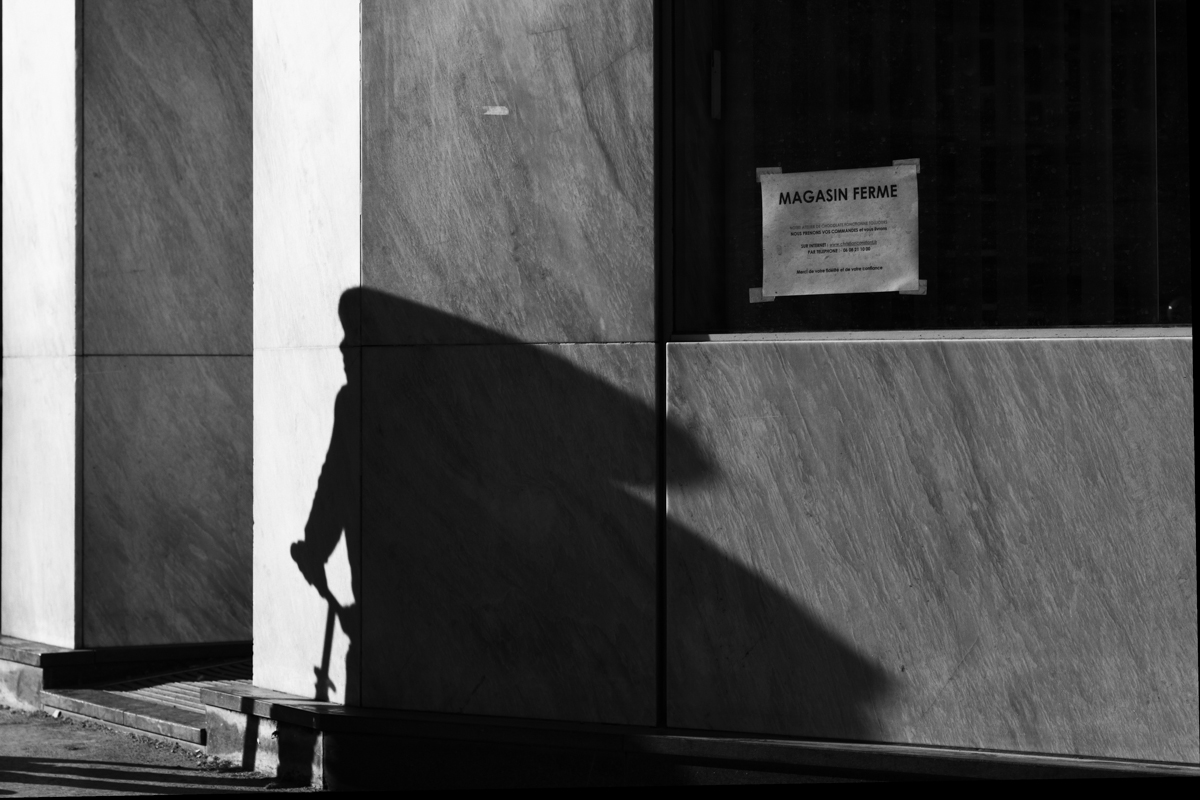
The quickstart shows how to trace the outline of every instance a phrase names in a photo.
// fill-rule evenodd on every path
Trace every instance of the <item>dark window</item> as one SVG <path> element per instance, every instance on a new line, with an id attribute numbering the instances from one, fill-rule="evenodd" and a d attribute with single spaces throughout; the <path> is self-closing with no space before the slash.
<path id="1" fill-rule="evenodd" d="M 1182 0 L 895 0 L 891 2 L 829 2 L 825 0 L 688 0 L 675 4 L 672 23 L 673 225 L 673 329 L 675 333 L 1190 324 L 1191 285 L 1188 174 L 1186 8 Z M 920 158 L 920 277 L 928 282 L 925 296 L 890 293 L 781 297 L 767 303 L 750 302 L 750 290 L 762 283 L 761 209 L 755 168 L 779 166 L 784 173 L 880 166 Z"/>

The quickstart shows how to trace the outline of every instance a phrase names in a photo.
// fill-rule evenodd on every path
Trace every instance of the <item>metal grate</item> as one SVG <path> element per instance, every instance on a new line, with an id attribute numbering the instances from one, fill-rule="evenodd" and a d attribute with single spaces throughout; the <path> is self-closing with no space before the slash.
<path id="1" fill-rule="evenodd" d="M 133 697 L 190 711 L 204 713 L 204 707 L 200 699 L 200 691 L 205 688 L 229 691 L 249 686 L 251 682 L 251 659 L 234 661 L 189 668 L 162 674 L 117 682 L 97 688 L 113 694 Z"/>

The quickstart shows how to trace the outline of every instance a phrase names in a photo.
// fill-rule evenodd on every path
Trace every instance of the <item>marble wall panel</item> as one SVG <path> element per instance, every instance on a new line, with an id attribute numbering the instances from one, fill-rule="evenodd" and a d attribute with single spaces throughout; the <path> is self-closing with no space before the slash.
<path id="1" fill-rule="evenodd" d="M 3 358 L 3 453 L 0 475 L 2 486 L 0 514 L 0 633 L 63 647 L 76 647 L 76 390 L 76 356 L 51 357 Z"/>
<path id="2" fill-rule="evenodd" d="M 351 554 L 358 572 L 359 456 L 359 350 L 330 348 L 258 350 L 255 355 L 254 394 L 254 684 L 288 693 L 358 705 L 358 665 L 347 668 L 350 642 L 361 640 L 356 615 L 338 612 L 339 606 L 355 607 L 355 589 L 351 581 Z M 321 579 L 308 580 L 299 568 L 300 562 L 314 567 L 309 574 L 319 575 L 324 564 L 326 596 L 317 590 Z M 308 540 L 299 562 L 292 545 Z"/>
<path id="3" fill-rule="evenodd" d="M 583 3 L 531 0 L 390 3 L 368 0 L 363 5 L 363 285 L 415 301 L 530 342 L 652 341 L 654 336 L 653 160 L 653 17 L 651 0 Z M 405 330 L 405 338 L 385 338 L 364 317 L 367 344 L 450 343 L 418 330 Z"/>
<path id="4" fill-rule="evenodd" d="M 514 345 L 377 347 L 363 349 L 363 471 L 361 608 L 363 705 L 379 707 L 649 725 L 655 720 L 655 424 L 653 406 L 654 345 Z"/>
<path id="5" fill-rule="evenodd" d="M 336 346 L 342 337 L 335 311 L 337 300 L 343 290 L 359 285 L 359 119 L 360 61 L 359 4 L 324 0 L 254 0 L 254 347 Z"/>
<path id="6" fill-rule="evenodd" d="M 241 356 L 91 356 L 83 360 L 83 644 L 94 647 L 249 640 L 251 636 L 252 464 L 251 398 L 252 360 Z"/>
<path id="7" fill-rule="evenodd" d="M 84 152 L 83 171 L 84 299 L 84 346 L 88 354 L 250 354 L 252 346 L 252 72 L 251 3 L 226 0 L 192 3 L 145 0 L 89 0 L 83 7 L 83 57 Z"/>
<path id="8" fill-rule="evenodd" d="M 76 353 L 76 97 L 75 0 L 46 0 L 42 2 L 5 2 L 2 7 L 3 69 L 3 191 L 3 279 L 3 351 L 5 356 L 64 356 Z"/>
<path id="9" fill-rule="evenodd" d="M 670 725 L 839 738 L 1189 762 L 1198 760 L 1194 431 L 1191 340 L 1088 339 L 1084 340 L 674 344 L 669 346 L 669 417 L 720 466 L 711 483 L 679 483 L 668 442 L 667 695 Z M 767 594 L 748 575 L 775 587 Z"/>

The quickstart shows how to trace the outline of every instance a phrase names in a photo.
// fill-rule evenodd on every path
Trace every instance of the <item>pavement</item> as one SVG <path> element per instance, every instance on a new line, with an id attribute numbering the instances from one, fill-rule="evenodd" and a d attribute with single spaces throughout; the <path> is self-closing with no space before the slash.
<path id="1" fill-rule="evenodd" d="M 0 706 L 0 798 L 167 794 L 219 794 L 239 792 L 312 792 L 311 787 L 282 784 L 269 776 L 242 769 L 173 744 L 114 730 L 96 722 L 52 716 L 41 712 L 23 712 Z"/>

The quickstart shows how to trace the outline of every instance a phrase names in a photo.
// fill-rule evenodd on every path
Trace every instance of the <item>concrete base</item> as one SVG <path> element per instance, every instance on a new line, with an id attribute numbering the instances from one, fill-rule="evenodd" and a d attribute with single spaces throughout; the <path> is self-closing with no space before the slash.
<path id="1" fill-rule="evenodd" d="M 87 688 L 42 691 L 41 700 L 45 710 L 56 710 L 132 730 L 141 731 L 175 741 L 200 747 L 204 745 L 203 715 L 195 711 L 163 703 L 149 701 L 136 695 Z"/>
<path id="2" fill-rule="evenodd" d="M 346 734 L 326 735 L 324 746 L 324 787 L 335 790 L 543 788 L 813 783 L 880 780 L 883 776 L 850 771 L 791 768 L 779 765 L 729 762 L 710 763 L 661 758 L 625 752 L 601 750 L 576 750 L 548 747 L 533 748 L 486 742 L 455 742 Z"/>
<path id="3" fill-rule="evenodd" d="M 321 734 L 316 730 L 213 706 L 206 707 L 207 754 L 259 772 L 274 776 L 282 780 L 310 784 L 318 788 L 325 788 L 322 753 L 323 743 Z"/>
<path id="4" fill-rule="evenodd" d="M 166 736 L 142 729 L 119 724 L 108 720 L 99 720 L 103 726 L 115 732 L 154 741 L 186 752 L 203 754 L 207 752 L 203 745 L 181 740 L 170 736 Z M 55 711 L 64 718 L 80 722 L 97 722 L 96 718 L 89 714 L 80 714 L 56 709 Z"/>
<path id="5" fill-rule="evenodd" d="M 41 667 L 0 659 L 0 705 L 27 711 L 36 711 L 42 709 L 40 697 L 43 686 L 43 671 Z"/>
<path id="6" fill-rule="evenodd" d="M 250 642 L 118 648 L 99 650 L 65 648 L 8 636 L 0 636 L 0 705 L 28 711 L 43 710 L 42 690 L 102 684 L 111 681 L 176 671 L 194 663 L 219 659 L 249 658 L 251 651 Z"/>
<path id="7" fill-rule="evenodd" d="M 0 635 L 0 664 L 10 662 L 41 670 L 41 688 L 52 689 L 97 685 L 101 683 L 180 671 L 194 665 L 220 660 L 248 659 L 252 652 L 251 642 L 238 642 L 122 647 L 95 649 L 73 649 Z"/>
<path id="8" fill-rule="evenodd" d="M 673 759 L 603 749 L 587 750 L 529 746 L 491 741 L 460 741 L 456 739 L 424 739 L 376 734 L 322 731 L 209 705 L 207 712 L 207 754 L 288 782 L 332 790 L 558 787 L 820 782 L 865 779 L 841 770 L 804 769 L 800 771 L 777 765 L 687 763 Z"/>
<path id="9" fill-rule="evenodd" d="M 465 788 L 783 783 L 846 780 L 1200 776 L 1200 769 L 1192 765 L 1111 760 L 941 748 L 804 740 L 630 726 L 559 723 L 466 715 L 353 708 L 250 687 L 239 693 L 201 690 L 207 713 L 208 753 L 289 781 L 326 789 Z"/>

